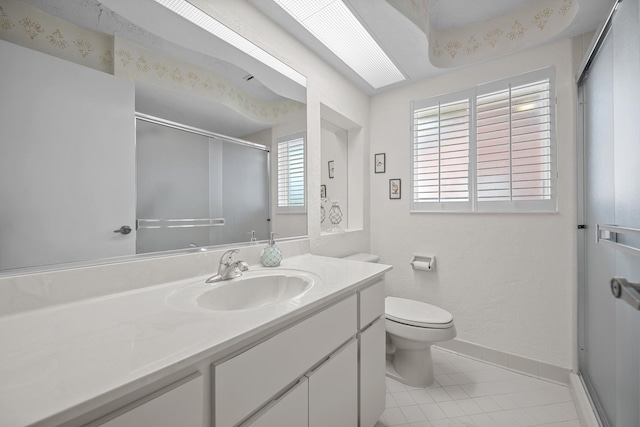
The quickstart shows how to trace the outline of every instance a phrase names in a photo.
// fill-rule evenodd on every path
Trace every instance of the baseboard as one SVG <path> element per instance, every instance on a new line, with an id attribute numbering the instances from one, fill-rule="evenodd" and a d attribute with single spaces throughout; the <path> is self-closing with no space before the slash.
<path id="1" fill-rule="evenodd" d="M 599 423 L 598 417 L 593 408 L 592 402 L 588 396 L 583 382 L 579 375 L 572 373 L 570 375 L 570 382 L 569 387 L 578 416 L 582 427 L 599 427 L 603 424 Z"/>
<path id="2" fill-rule="evenodd" d="M 480 346 L 476 344 L 454 339 L 449 341 L 438 343 L 437 347 L 462 355 L 528 375 L 565 385 L 569 385 L 571 370 L 520 356 L 515 355 Z"/>

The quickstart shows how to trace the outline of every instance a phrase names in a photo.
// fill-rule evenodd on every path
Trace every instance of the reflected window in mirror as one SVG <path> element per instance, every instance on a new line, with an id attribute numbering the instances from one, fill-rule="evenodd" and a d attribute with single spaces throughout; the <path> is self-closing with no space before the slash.
<path id="1" fill-rule="evenodd" d="M 306 133 L 302 132 L 294 134 L 285 136 L 278 138 L 277 147 L 277 175 L 278 179 L 277 194 L 277 213 L 306 213 L 305 180 Z"/>

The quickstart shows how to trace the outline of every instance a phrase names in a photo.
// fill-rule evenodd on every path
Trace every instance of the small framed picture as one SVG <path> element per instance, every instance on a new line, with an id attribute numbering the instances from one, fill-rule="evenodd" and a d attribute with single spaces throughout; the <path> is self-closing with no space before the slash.
<path id="1" fill-rule="evenodd" d="M 320 192 L 321 198 L 325 198 L 327 197 L 326 194 L 326 185 L 321 185 L 321 189 Z"/>
<path id="2" fill-rule="evenodd" d="M 389 182 L 389 198 L 392 199 L 401 199 L 401 179 L 390 179 Z"/>
<path id="3" fill-rule="evenodd" d="M 333 179 L 334 177 L 334 161 L 332 160 L 328 162 L 328 168 L 329 178 Z"/>
<path id="4" fill-rule="evenodd" d="M 375 173 L 385 173 L 386 163 L 386 157 L 385 153 L 379 153 L 374 155 L 374 161 Z"/>

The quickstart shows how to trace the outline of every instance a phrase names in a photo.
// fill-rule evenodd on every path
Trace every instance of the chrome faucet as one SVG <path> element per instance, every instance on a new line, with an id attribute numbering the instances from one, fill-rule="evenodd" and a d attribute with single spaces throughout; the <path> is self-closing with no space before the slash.
<path id="1" fill-rule="evenodd" d="M 233 262 L 232 259 L 233 254 L 240 251 L 236 249 L 227 251 L 222 255 L 219 262 L 218 271 L 216 275 L 212 276 L 206 280 L 206 283 L 212 283 L 220 281 L 227 280 L 241 276 L 243 271 L 247 271 L 249 268 L 248 264 L 244 261 L 239 261 Z"/>

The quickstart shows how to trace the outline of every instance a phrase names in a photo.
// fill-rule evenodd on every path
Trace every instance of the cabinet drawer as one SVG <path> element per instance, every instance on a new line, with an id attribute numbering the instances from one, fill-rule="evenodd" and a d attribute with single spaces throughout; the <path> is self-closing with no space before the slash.
<path id="1" fill-rule="evenodd" d="M 200 374 L 193 379 L 173 385 L 154 393 L 146 398 L 141 399 L 118 411 L 96 422 L 89 424 L 90 426 L 117 427 L 146 426 L 163 427 L 173 427 L 177 426 L 190 427 L 203 427 L 204 418 L 203 376 Z"/>
<path id="2" fill-rule="evenodd" d="M 229 360 L 214 365 L 214 401 L 215 427 L 229 427 L 235 425 L 267 402 L 281 390 L 308 371 L 313 366 L 357 333 L 357 299 L 354 295 L 288 329 Z"/>
<path id="3" fill-rule="evenodd" d="M 306 377 L 303 377 L 298 384 L 279 398 L 268 405 L 257 414 L 239 427 L 308 427 L 308 381 Z"/>
<path id="4" fill-rule="evenodd" d="M 359 328 L 362 329 L 382 315 L 384 315 L 385 305 L 384 307 L 385 293 L 384 281 L 381 280 L 359 292 L 360 315 L 359 318 Z"/>

